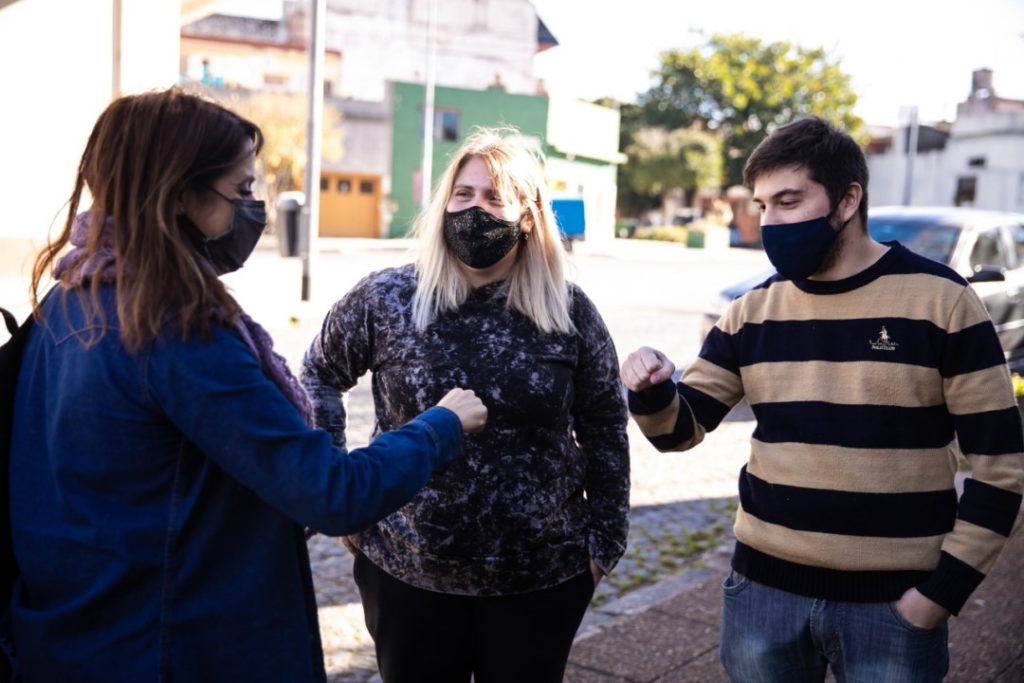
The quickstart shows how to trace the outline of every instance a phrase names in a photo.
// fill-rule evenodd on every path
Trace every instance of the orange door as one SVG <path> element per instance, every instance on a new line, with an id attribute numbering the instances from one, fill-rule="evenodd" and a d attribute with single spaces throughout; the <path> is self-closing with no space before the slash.
<path id="1" fill-rule="evenodd" d="M 379 176 L 331 173 L 325 173 L 321 175 L 320 212 L 320 236 L 371 237 L 380 237 L 379 205 L 381 181 Z"/>

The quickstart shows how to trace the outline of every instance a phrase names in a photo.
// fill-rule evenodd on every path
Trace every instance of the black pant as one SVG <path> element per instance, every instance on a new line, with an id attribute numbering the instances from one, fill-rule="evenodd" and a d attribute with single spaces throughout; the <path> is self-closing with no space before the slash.
<path id="1" fill-rule="evenodd" d="M 551 588 L 518 595 L 490 597 L 462 596 L 423 590 L 395 579 L 377 567 L 361 553 L 357 553 L 354 564 L 354 577 L 361 595 L 367 629 L 374 640 L 379 670 L 385 683 L 453 683 L 468 682 L 472 673 L 474 683 L 561 683 L 573 639 L 594 591 L 593 579 L 589 571 Z"/>

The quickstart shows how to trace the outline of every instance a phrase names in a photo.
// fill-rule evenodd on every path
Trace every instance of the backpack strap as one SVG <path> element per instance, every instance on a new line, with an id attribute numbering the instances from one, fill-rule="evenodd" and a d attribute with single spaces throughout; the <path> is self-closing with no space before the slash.
<path id="1" fill-rule="evenodd" d="M 11 312 L 4 308 L 0 307 L 0 313 L 3 316 L 4 322 L 9 334 L 13 336 L 19 326 L 15 317 Z"/>

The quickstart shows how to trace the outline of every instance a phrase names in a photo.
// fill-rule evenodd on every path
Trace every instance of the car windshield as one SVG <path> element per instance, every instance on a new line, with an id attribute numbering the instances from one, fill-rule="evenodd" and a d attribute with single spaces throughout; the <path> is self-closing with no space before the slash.
<path id="1" fill-rule="evenodd" d="M 919 219 L 881 216 L 869 216 L 868 229 L 873 239 L 880 242 L 897 241 L 910 250 L 920 255 L 945 264 L 949 264 L 952 253 L 962 228 L 953 225 L 941 224 Z"/>

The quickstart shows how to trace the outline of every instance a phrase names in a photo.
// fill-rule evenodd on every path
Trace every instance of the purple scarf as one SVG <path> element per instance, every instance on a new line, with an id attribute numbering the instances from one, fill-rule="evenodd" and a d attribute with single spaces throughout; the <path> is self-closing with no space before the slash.
<path id="1" fill-rule="evenodd" d="M 88 258 L 83 258 L 91 219 L 89 211 L 78 214 L 73 224 L 70 241 L 75 248 L 60 258 L 54 272 L 54 277 L 70 287 L 81 286 L 85 280 L 97 276 L 106 281 L 112 281 L 115 273 L 115 260 L 110 235 L 111 222 L 108 218 L 103 231 L 102 247 Z M 262 370 L 295 406 L 308 425 L 313 426 L 313 409 L 308 396 L 299 382 L 290 370 L 285 359 L 273 350 L 273 343 L 269 333 L 242 311 L 234 328 L 259 360 Z M 201 256 L 198 260 L 203 268 L 212 273 L 212 268 Z"/>

